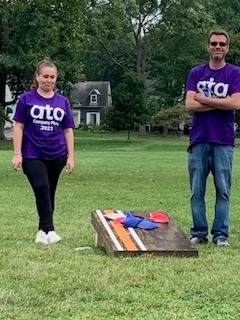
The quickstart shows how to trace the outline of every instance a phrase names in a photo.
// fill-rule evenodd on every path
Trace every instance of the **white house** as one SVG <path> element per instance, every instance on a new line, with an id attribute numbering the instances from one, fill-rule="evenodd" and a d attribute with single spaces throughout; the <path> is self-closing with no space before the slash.
<path id="1" fill-rule="evenodd" d="M 5 111 L 8 115 L 11 120 L 12 120 L 15 110 L 16 104 L 12 104 L 14 105 L 10 105 L 6 106 Z M 14 98 L 8 85 L 6 85 L 5 97 L 5 101 L 8 102 L 12 101 L 13 99 Z M 12 127 L 12 123 L 8 122 L 10 121 L 5 121 L 5 125 L 4 128 L 10 128 Z"/>

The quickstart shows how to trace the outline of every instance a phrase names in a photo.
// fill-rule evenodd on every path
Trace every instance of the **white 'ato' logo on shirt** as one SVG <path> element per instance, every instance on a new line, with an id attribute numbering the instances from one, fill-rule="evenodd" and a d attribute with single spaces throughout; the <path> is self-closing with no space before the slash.
<path id="1" fill-rule="evenodd" d="M 58 107 L 54 108 L 49 105 L 44 106 L 34 105 L 33 105 L 30 111 L 31 116 L 35 119 L 39 119 L 41 120 L 45 119 L 49 120 L 53 120 L 61 122 L 63 118 L 65 113 L 64 110 Z"/>
<path id="2" fill-rule="evenodd" d="M 221 82 L 216 83 L 214 80 L 214 78 L 210 78 L 210 80 L 203 80 L 198 82 L 197 85 L 197 89 L 199 90 L 209 89 L 210 93 L 211 91 L 211 96 L 219 97 L 226 97 L 228 92 L 228 89 L 229 85 Z"/>

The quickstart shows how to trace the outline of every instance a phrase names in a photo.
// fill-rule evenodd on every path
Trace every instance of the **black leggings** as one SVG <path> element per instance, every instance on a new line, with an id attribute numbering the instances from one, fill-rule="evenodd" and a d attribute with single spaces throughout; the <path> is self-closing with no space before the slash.
<path id="1" fill-rule="evenodd" d="M 23 159 L 23 171 L 26 175 L 31 185 L 35 195 L 37 210 L 39 217 L 39 230 L 43 230 L 45 232 L 52 231 L 54 230 L 53 219 L 53 215 L 55 203 L 55 194 L 58 181 L 60 174 L 62 170 L 66 164 L 67 156 L 62 156 L 52 160 L 36 159 Z"/>

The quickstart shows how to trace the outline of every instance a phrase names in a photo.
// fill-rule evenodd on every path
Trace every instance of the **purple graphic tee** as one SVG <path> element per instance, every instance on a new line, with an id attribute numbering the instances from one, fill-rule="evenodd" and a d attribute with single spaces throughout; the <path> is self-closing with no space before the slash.
<path id="1" fill-rule="evenodd" d="M 199 92 L 199 88 L 204 91 L 205 95 L 219 99 L 240 91 L 240 68 L 234 65 L 227 63 L 223 68 L 216 70 L 210 68 L 208 63 L 199 65 L 190 70 L 186 85 L 186 91 L 190 90 Z M 205 112 L 193 112 L 193 122 L 190 134 L 190 144 L 199 143 L 215 143 L 234 146 L 235 135 L 234 134 L 234 111 L 227 111 L 218 109 Z"/>
<path id="2" fill-rule="evenodd" d="M 74 123 L 72 113 L 68 99 L 56 91 L 52 98 L 44 98 L 37 93 L 37 92 L 34 88 L 33 90 L 26 92 L 21 95 L 16 107 L 14 118 L 15 121 L 23 123 L 25 125 L 23 133 L 22 154 L 24 158 L 40 158 L 48 160 L 67 154 L 66 144 L 63 130 L 67 128 L 74 128 Z"/>

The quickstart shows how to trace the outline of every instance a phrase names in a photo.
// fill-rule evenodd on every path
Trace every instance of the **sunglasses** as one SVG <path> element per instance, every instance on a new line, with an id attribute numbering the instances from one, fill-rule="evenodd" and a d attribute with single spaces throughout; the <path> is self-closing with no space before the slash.
<path id="1" fill-rule="evenodd" d="M 228 44 L 224 42 L 220 42 L 214 41 L 209 43 L 211 44 L 210 45 L 214 47 L 215 47 L 219 44 L 220 47 L 224 47 Z"/>

